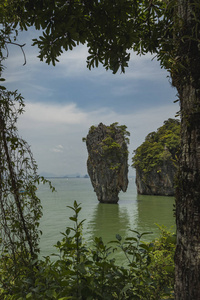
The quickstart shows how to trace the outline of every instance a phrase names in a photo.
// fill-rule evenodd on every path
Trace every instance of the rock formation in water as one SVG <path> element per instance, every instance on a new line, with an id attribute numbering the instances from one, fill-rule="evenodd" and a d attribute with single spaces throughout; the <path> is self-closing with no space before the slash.
<path id="1" fill-rule="evenodd" d="M 91 127 L 87 136 L 85 139 L 88 152 L 87 168 L 93 187 L 98 199 L 102 203 L 117 203 L 119 199 L 118 195 L 121 190 L 124 192 L 127 190 L 128 182 L 128 150 L 127 145 L 130 140 L 126 137 L 130 134 L 126 130 L 126 126 L 119 126 L 118 123 L 114 123 L 109 126 L 100 123 L 97 127 L 93 126 Z"/>
<path id="2" fill-rule="evenodd" d="M 174 185 L 174 180 L 177 170 L 177 156 L 179 151 L 180 143 L 180 121 L 173 119 L 167 119 L 162 127 L 158 128 L 157 132 L 153 132 L 149 134 L 146 138 L 144 143 L 134 151 L 135 153 L 133 160 L 133 165 L 136 169 L 136 180 L 137 190 L 138 194 L 149 195 L 156 195 L 173 196 L 175 192 Z"/>
<path id="3" fill-rule="evenodd" d="M 136 182 L 137 190 L 138 194 L 149 195 L 157 195 L 170 196 L 174 196 L 174 179 L 177 169 L 177 168 L 174 164 L 169 161 L 165 161 L 164 163 L 157 168 L 152 169 L 148 174 L 145 173 L 140 169 L 136 167 Z"/>

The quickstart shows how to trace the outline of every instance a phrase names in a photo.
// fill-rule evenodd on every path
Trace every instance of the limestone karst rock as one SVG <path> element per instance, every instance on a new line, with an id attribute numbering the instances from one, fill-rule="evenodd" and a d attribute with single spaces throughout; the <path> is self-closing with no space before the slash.
<path id="1" fill-rule="evenodd" d="M 133 165 L 136 169 L 136 180 L 137 190 L 138 194 L 149 195 L 154 195 L 173 196 L 175 192 L 174 184 L 174 180 L 177 170 L 177 158 L 180 146 L 180 124 L 179 120 L 173 119 L 169 119 L 163 123 L 165 124 L 155 132 L 148 134 L 144 142 L 135 150 L 135 154 L 133 158 Z"/>
<path id="2" fill-rule="evenodd" d="M 85 140 L 88 152 L 87 168 L 93 187 L 98 199 L 102 203 L 117 203 L 119 199 L 118 195 L 121 190 L 124 192 L 127 190 L 128 182 L 128 150 L 127 145 L 130 140 L 126 137 L 130 134 L 126 130 L 126 126 L 122 125 L 122 126 L 116 125 L 119 123 L 114 123 L 109 126 L 100 123 L 97 127 L 93 126 L 91 127 L 87 136 Z"/>
<path id="3" fill-rule="evenodd" d="M 174 196 L 175 191 L 174 186 L 174 179 L 177 169 L 177 168 L 172 162 L 168 161 L 164 161 L 162 165 L 161 165 L 157 168 L 152 169 L 148 174 L 145 174 L 140 168 L 136 168 L 136 182 L 137 190 L 138 194 L 147 195 L 155 195 L 170 196 Z"/>

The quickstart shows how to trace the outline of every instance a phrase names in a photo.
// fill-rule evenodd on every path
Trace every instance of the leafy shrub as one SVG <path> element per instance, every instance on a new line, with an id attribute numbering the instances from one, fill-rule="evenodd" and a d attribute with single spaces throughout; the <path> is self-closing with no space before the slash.
<path id="1" fill-rule="evenodd" d="M 159 238 L 155 240 L 152 244 L 152 250 L 150 254 L 151 258 L 151 262 L 149 266 L 149 271 L 154 282 L 155 289 L 154 292 L 155 299 L 173 299 L 174 279 L 174 259 L 176 240 L 176 236 L 169 231 L 166 227 L 158 225 L 161 234 Z M 168 297 L 166 298 L 160 298 L 163 297 Z"/>
<path id="2" fill-rule="evenodd" d="M 143 243 L 142 238 L 146 233 L 142 233 L 132 230 L 132 237 L 128 237 L 124 239 L 119 235 L 116 235 L 116 240 L 112 241 L 106 245 L 101 238 L 96 237 L 92 248 L 88 248 L 83 240 L 82 231 L 82 225 L 84 221 L 79 222 L 78 217 L 81 207 L 75 202 L 72 208 L 74 215 L 70 218 L 74 223 L 74 227 L 68 227 L 63 234 L 63 239 L 55 245 L 57 252 L 55 255 L 57 259 L 53 263 L 48 256 L 44 260 L 32 261 L 20 274 L 20 276 L 13 277 L 9 282 L 9 291 L 5 285 L 1 285 L 0 294 L 0 299 L 19 300 L 27 299 L 32 300 L 46 300 L 50 299 L 63 300 L 71 299 L 92 300 L 136 299 L 155 300 L 161 299 L 170 292 L 166 293 L 166 288 L 173 289 L 173 261 L 174 243 L 171 242 L 172 235 L 161 227 L 161 237 L 153 243 Z M 125 256 L 127 260 L 127 267 L 120 266 L 111 255 L 118 247 Z M 0 275 L 2 279 L 5 275 L 3 263 L 1 264 Z"/>

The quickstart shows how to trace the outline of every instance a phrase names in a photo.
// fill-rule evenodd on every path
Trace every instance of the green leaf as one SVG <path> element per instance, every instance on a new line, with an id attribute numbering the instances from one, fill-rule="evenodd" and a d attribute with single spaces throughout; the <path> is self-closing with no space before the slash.
<path id="1" fill-rule="evenodd" d="M 119 241 L 123 240 L 122 239 L 122 237 L 118 234 L 116 234 L 116 239 Z"/>
<path id="2" fill-rule="evenodd" d="M 134 237 L 128 237 L 124 240 L 129 241 L 133 241 L 138 242 L 138 239 Z"/>
<path id="3" fill-rule="evenodd" d="M 77 220 L 77 218 L 75 217 L 70 217 L 69 219 L 76 222 Z"/>
<path id="4" fill-rule="evenodd" d="M 144 244 L 139 244 L 139 247 L 144 249 L 148 251 L 150 250 L 148 249 L 150 249 L 148 245 Z"/>
<path id="5" fill-rule="evenodd" d="M 123 289 L 121 290 L 120 294 L 123 294 L 124 293 L 132 287 L 132 283 L 127 283 Z"/>
<path id="6" fill-rule="evenodd" d="M 154 232 L 145 232 L 140 235 L 142 237 L 144 235 L 154 234 L 152 233 Z"/>
<path id="7" fill-rule="evenodd" d="M 130 231 L 137 234 L 137 235 L 141 235 L 140 234 L 138 231 L 130 229 Z"/>

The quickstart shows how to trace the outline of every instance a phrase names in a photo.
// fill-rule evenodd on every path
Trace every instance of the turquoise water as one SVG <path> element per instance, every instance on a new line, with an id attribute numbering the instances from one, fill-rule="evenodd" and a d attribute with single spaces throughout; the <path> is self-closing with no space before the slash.
<path id="1" fill-rule="evenodd" d="M 159 230 L 156 224 L 162 224 L 168 227 L 175 225 L 175 220 L 173 214 L 174 197 L 148 196 L 137 195 L 137 193 L 134 179 L 129 179 L 129 186 L 126 193 L 121 192 L 119 195 L 120 201 L 116 204 L 100 204 L 97 199 L 91 184 L 90 179 L 84 178 L 55 178 L 50 180 L 58 192 L 53 193 L 49 190 L 48 185 L 40 185 L 37 192 L 38 196 L 41 200 L 43 208 L 43 216 L 40 224 L 40 228 L 43 232 L 40 243 L 41 251 L 41 255 L 44 256 L 57 252 L 54 246 L 62 237 L 61 232 L 65 232 L 66 226 L 71 226 L 73 223 L 68 218 L 74 214 L 67 206 L 73 206 L 74 199 L 81 204 L 82 209 L 80 213 L 80 221 L 85 218 L 83 229 L 84 239 L 90 244 L 95 236 L 102 237 L 105 242 L 115 239 L 115 235 L 120 234 L 123 238 L 131 235 L 130 228 L 141 232 L 153 231 L 151 235 L 145 236 L 146 240 L 151 240 L 159 235 Z"/>

